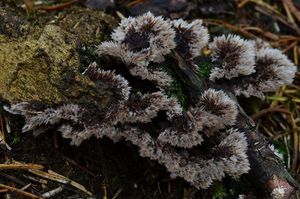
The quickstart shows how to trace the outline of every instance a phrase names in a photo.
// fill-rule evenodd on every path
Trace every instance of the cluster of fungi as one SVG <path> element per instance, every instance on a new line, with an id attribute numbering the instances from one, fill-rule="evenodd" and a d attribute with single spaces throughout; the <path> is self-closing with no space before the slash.
<path id="1" fill-rule="evenodd" d="M 113 94 L 111 102 L 104 110 L 98 110 L 92 106 L 77 104 L 61 104 L 54 106 L 37 106 L 32 102 L 22 102 L 6 107 L 6 110 L 14 114 L 24 115 L 25 119 L 24 132 L 32 131 L 36 134 L 44 132 L 50 128 L 55 128 L 62 133 L 62 137 L 71 139 L 71 144 L 78 145 L 92 136 L 99 138 L 105 136 L 116 142 L 126 140 L 139 147 L 139 155 L 156 161 L 165 166 L 173 178 L 181 177 L 197 188 L 208 188 L 215 180 L 221 180 L 226 174 L 235 177 L 248 172 L 250 168 L 249 161 L 247 157 L 247 140 L 242 129 L 237 126 L 237 117 L 239 113 L 238 104 L 228 93 L 238 96 L 264 98 L 264 92 L 274 91 L 281 85 L 290 84 L 293 80 L 296 69 L 295 65 L 280 51 L 271 47 L 262 41 L 245 40 L 236 35 L 219 36 L 210 40 L 207 28 L 203 26 L 202 21 L 198 20 L 188 22 L 181 19 L 171 20 L 154 16 L 150 12 L 140 16 L 123 19 L 111 35 L 111 41 L 102 42 L 97 49 L 97 54 L 109 63 L 91 63 L 81 75 L 88 77 L 96 89 L 109 88 Z M 195 60 L 202 56 L 202 50 L 207 47 L 211 52 L 208 59 L 211 66 L 206 77 L 202 77 L 208 86 L 200 93 L 196 99 L 182 101 L 178 95 L 171 92 L 174 82 L 184 89 L 184 82 L 180 82 L 177 66 L 168 61 L 174 57 L 178 57 L 186 63 L 187 70 L 197 75 L 202 69 L 201 61 L 198 65 Z"/>

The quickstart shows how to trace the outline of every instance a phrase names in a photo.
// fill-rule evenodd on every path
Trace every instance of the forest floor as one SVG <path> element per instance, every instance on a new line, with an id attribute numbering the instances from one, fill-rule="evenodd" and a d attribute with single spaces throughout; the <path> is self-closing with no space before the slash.
<path id="1" fill-rule="evenodd" d="M 69 141 L 62 138 L 58 132 L 50 131 L 36 138 L 30 133 L 21 134 L 22 118 L 9 116 L 3 112 L 0 112 L 0 168 L 0 198 L 69 198 L 129 199 L 166 198 L 170 199 L 207 198 L 219 199 L 224 198 L 238 198 L 239 194 L 251 192 L 251 187 L 244 177 L 234 180 L 225 178 L 224 183 L 216 183 L 207 190 L 197 190 L 181 179 L 171 179 L 165 168 L 156 162 L 140 157 L 136 148 L 127 142 L 114 143 L 108 139 L 97 140 L 93 138 L 84 142 L 78 147 L 70 146 Z M 280 1 L 254 0 L 239 0 L 233 1 L 217 0 L 213 1 L 205 0 L 195 0 L 189 3 L 182 1 L 149 1 L 145 0 L 121 1 L 116 5 L 100 0 L 92 0 L 87 2 L 80 0 L 47 0 L 43 1 L 25 0 L 8 0 L 9 4 L 23 9 L 25 17 L 32 18 L 60 12 L 71 8 L 82 7 L 88 7 L 102 10 L 106 9 L 108 13 L 116 17 L 140 14 L 148 10 L 173 18 L 183 17 L 188 20 L 201 18 L 209 29 L 212 35 L 234 33 L 250 39 L 260 38 L 267 41 L 273 46 L 282 50 L 297 66 L 299 63 L 300 45 L 300 1 L 284 0 Z M 297 72 L 295 80 L 292 85 L 282 87 L 275 93 L 268 93 L 266 98 L 263 102 L 255 98 L 240 99 L 240 103 L 245 110 L 255 121 L 259 130 L 280 152 L 287 168 L 296 179 L 300 179 L 299 155 L 300 141 L 299 135 L 300 127 L 300 72 Z"/>

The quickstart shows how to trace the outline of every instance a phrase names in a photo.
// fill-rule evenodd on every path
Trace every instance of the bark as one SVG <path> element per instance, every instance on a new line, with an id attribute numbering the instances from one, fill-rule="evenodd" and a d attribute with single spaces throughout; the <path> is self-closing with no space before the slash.
<path id="1" fill-rule="evenodd" d="M 251 169 L 248 175 L 247 175 L 249 179 L 259 192 L 271 197 L 271 198 L 275 198 L 276 191 L 279 189 L 284 189 L 284 193 L 282 198 L 286 199 L 293 198 L 298 188 L 298 184 L 289 173 L 285 167 L 283 161 L 278 157 L 274 154 L 268 146 L 268 143 L 265 139 L 263 135 L 255 130 L 254 121 L 249 117 L 245 114 L 243 110 L 240 110 L 240 128 L 247 128 L 246 133 L 249 145 L 248 154 L 249 160 L 251 165 Z"/>

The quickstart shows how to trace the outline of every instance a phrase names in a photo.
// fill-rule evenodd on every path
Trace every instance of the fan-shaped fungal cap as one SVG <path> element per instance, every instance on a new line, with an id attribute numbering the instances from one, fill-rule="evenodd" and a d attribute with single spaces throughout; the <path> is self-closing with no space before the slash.
<path id="1" fill-rule="evenodd" d="M 126 100 L 129 98 L 130 90 L 129 84 L 127 80 L 120 75 L 116 75 L 114 71 L 106 71 L 99 69 L 97 69 L 97 65 L 94 61 L 94 63 L 90 64 L 88 68 L 82 73 L 87 76 L 94 82 L 96 86 L 103 86 L 103 85 L 111 87 L 113 91 L 116 95 L 116 97 L 119 101 Z"/>
<path id="2" fill-rule="evenodd" d="M 112 103 L 100 109 L 96 108 L 97 100 L 80 104 L 57 105 L 50 107 L 36 107 L 31 103 L 21 103 L 5 108 L 12 113 L 25 115 L 25 122 L 24 131 L 32 130 L 39 131 L 52 127 L 58 127 L 64 138 L 71 139 L 71 144 L 78 145 L 92 136 L 99 138 L 106 136 L 113 140 L 118 142 L 122 137 L 138 147 L 140 155 L 157 161 L 166 167 L 173 177 L 181 177 L 197 188 L 207 188 L 216 180 L 222 180 L 226 173 L 231 176 L 238 176 L 249 171 L 249 164 L 246 153 L 247 143 L 244 133 L 231 127 L 235 125 L 238 112 L 236 102 L 229 97 L 224 91 L 211 89 L 204 91 L 195 104 L 195 96 L 189 96 L 189 81 L 179 78 L 180 93 L 193 99 L 183 103 L 186 110 L 182 110 L 176 98 L 168 97 L 164 86 L 170 86 L 170 82 L 181 76 L 180 71 L 183 61 L 194 68 L 193 58 L 200 55 L 201 49 L 207 44 L 209 37 L 206 29 L 202 25 L 202 20 L 196 20 L 190 23 L 181 19 L 172 21 L 166 21 L 161 17 L 155 17 L 150 13 L 134 18 L 130 17 L 121 21 L 119 26 L 112 34 L 112 41 L 102 43 L 98 49 L 98 53 L 118 57 L 126 64 L 125 68 L 117 69 L 124 77 L 114 71 L 103 70 L 98 68 L 96 63 L 91 64 L 83 73 L 93 92 L 93 96 L 102 96 L 100 92 L 102 87 L 108 88 Z M 233 35 L 217 37 L 211 44 L 212 58 L 217 67 L 213 69 L 210 77 L 215 83 L 222 82 L 228 87 L 233 86 L 234 93 L 247 95 L 242 89 L 253 95 L 250 90 L 255 88 L 260 92 L 272 89 L 284 83 L 290 83 L 295 72 L 295 67 L 280 52 L 263 45 L 245 40 Z M 154 62 L 160 62 L 166 54 L 170 53 L 175 47 L 175 38 L 177 46 L 174 53 L 180 66 L 172 66 L 172 77 Z M 138 85 L 140 79 L 152 80 L 151 85 L 141 89 Z M 195 70 L 190 70 L 183 73 L 187 75 L 194 74 Z M 205 142 L 205 151 L 199 145 Z M 129 81 L 133 87 L 131 94 L 129 85 Z M 139 92 L 150 92 L 144 95 Z M 235 84 L 236 80 L 242 84 Z M 254 64 L 256 55 L 256 66 Z M 255 46 L 257 51 L 255 56 Z"/>
<path id="3" fill-rule="evenodd" d="M 167 111 L 168 116 L 171 117 L 181 114 L 182 110 L 178 103 L 176 99 L 167 97 L 166 95 L 161 92 L 154 92 L 154 93 L 142 95 L 143 96 L 133 96 L 116 110 L 117 112 L 115 121 L 122 123 L 138 123 L 136 122 L 145 123 L 150 122 L 153 118 L 157 116 L 158 112 L 163 110 Z"/>
<path id="4" fill-rule="evenodd" d="M 174 117 L 173 120 L 173 126 L 164 130 L 162 133 L 160 133 L 157 139 L 161 142 L 167 143 L 173 146 L 181 147 L 186 148 L 191 148 L 202 143 L 203 139 L 201 134 L 199 132 L 200 130 L 193 119 L 193 118 L 188 117 L 189 113 Z"/>
<path id="5" fill-rule="evenodd" d="M 239 83 L 234 85 L 234 92 L 237 96 L 242 94 L 246 97 L 255 96 L 263 99 L 264 97 L 263 92 L 267 92 L 274 91 L 281 86 L 287 84 L 292 84 L 297 68 L 280 50 L 269 48 L 262 48 L 257 51 L 255 68 L 256 72 L 248 76 L 242 77 L 240 78 Z"/>
<path id="6" fill-rule="evenodd" d="M 198 103 L 194 107 L 190 107 L 189 110 L 194 119 L 194 123 L 199 131 L 204 131 L 205 134 L 209 136 L 213 134 L 214 132 L 227 126 L 230 126 L 234 124 L 238 113 L 236 103 L 227 96 L 222 90 L 218 91 L 213 89 L 209 89 L 204 92 L 200 98 Z"/>
<path id="7" fill-rule="evenodd" d="M 225 172 L 231 176 L 240 176 L 240 175 L 248 172 L 250 168 L 250 166 L 247 155 L 247 141 L 245 136 L 244 133 L 243 133 L 236 129 L 231 128 L 226 131 L 227 136 L 226 136 L 216 148 L 217 154 L 215 151 L 215 155 L 220 158 L 221 158 L 222 165 Z"/>
<path id="8" fill-rule="evenodd" d="M 220 90 L 218 91 L 214 89 L 209 89 L 205 91 L 204 92 L 201 97 L 197 106 L 199 106 L 205 111 L 213 114 L 217 116 L 218 117 L 220 117 L 224 124 L 228 126 L 232 125 L 235 123 L 238 112 L 237 109 L 236 102 L 229 98 L 229 96 L 225 94 L 225 92 Z"/>
<path id="9" fill-rule="evenodd" d="M 173 146 L 181 147 L 186 148 L 191 148 L 202 143 L 203 142 L 203 138 L 202 137 L 198 132 L 199 131 L 195 130 L 190 132 L 178 132 L 178 130 L 168 128 L 159 135 L 158 140 L 162 141 L 163 142 L 171 144 Z"/>
<path id="10" fill-rule="evenodd" d="M 163 88 L 164 88 L 170 85 L 172 81 L 172 78 L 165 72 L 159 69 L 154 68 L 152 69 L 151 69 L 147 67 L 141 66 L 135 65 L 137 66 L 133 66 L 130 70 L 129 68 L 130 73 L 134 76 L 137 76 L 144 80 L 145 79 L 152 81 L 158 84 L 158 87 Z"/>
<path id="11" fill-rule="evenodd" d="M 105 136 L 116 142 L 121 140 L 122 136 L 116 127 L 108 123 L 104 123 L 91 127 L 84 126 L 83 130 L 78 130 L 78 127 L 74 127 L 70 124 L 65 124 L 61 125 L 58 129 L 62 134 L 63 138 L 71 139 L 71 145 L 79 146 L 82 142 L 88 139 L 92 136 L 94 136 L 99 139 Z"/>
<path id="12" fill-rule="evenodd" d="M 22 129 L 22 132 L 26 132 L 32 130 L 36 131 L 40 133 L 42 128 L 46 129 L 46 126 L 50 126 L 58 123 L 62 120 L 74 122 L 75 123 L 80 122 L 81 115 L 83 111 L 80 107 L 74 104 L 67 104 L 60 106 L 57 108 L 45 108 L 40 110 L 36 108 L 33 104 L 33 103 L 26 102 L 22 102 L 11 106 L 10 111 L 11 113 L 16 114 L 20 114 L 25 116 L 25 124 Z"/>
<path id="13" fill-rule="evenodd" d="M 202 48 L 207 45 L 209 38 L 209 36 L 207 28 L 202 25 L 202 20 L 195 20 L 190 23 L 181 19 L 177 19 L 179 20 L 174 20 L 172 21 L 172 25 L 176 32 L 175 41 L 177 45 L 176 50 L 187 59 L 196 57 L 200 55 L 201 53 Z"/>
<path id="14" fill-rule="evenodd" d="M 236 77 L 240 75 L 248 75 L 255 72 L 255 47 L 253 42 L 242 39 L 238 36 L 229 34 L 231 35 L 225 36 L 225 35 L 218 37 L 214 38 L 213 42 L 209 46 L 212 51 L 212 61 L 216 63 L 216 67 L 212 69 L 210 76 L 210 80 L 214 81 L 214 80 L 223 78 L 230 79 Z"/>
<path id="15" fill-rule="evenodd" d="M 138 53 L 132 52 L 128 50 L 125 44 L 115 42 L 111 41 L 106 41 L 108 42 L 102 42 L 98 47 L 97 51 L 98 55 L 103 55 L 101 54 L 109 55 L 111 56 L 120 58 L 122 62 L 123 62 L 127 65 L 135 64 L 144 67 L 148 65 L 150 60 L 149 59 L 148 60 L 146 55 L 142 53 Z"/>
<path id="16" fill-rule="evenodd" d="M 171 49 L 175 48 L 175 43 L 174 41 L 175 33 L 170 24 L 165 21 L 162 17 L 156 17 L 151 13 L 149 12 L 145 14 L 138 17 L 131 17 L 124 19 L 120 22 L 119 27 L 115 29 L 111 36 L 113 40 L 113 44 L 111 41 L 110 43 L 106 42 L 101 44 L 98 52 L 101 54 L 108 54 L 113 56 L 120 57 L 126 63 L 131 63 L 142 66 L 146 66 L 150 62 L 160 62 L 163 60 L 163 56 L 170 53 Z"/>

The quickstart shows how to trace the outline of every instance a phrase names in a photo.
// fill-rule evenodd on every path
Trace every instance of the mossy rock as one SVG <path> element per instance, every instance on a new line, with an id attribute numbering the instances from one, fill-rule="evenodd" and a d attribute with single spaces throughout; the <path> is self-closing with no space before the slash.
<path id="1" fill-rule="evenodd" d="M 77 36 L 82 44 L 92 44 L 103 40 L 107 40 L 113 28 L 117 26 L 117 20 L 113 17 L 103 12 L 87 8 L 75 7 L 66 11 L 68 13 L 60 13 L 54 23 L 63 29 Z"/>
<path id="2" fill-rule="evenodd" d="M 112 100 L 113 92 L 105 88 L 100 91 L 96 89 L 92 82 L 79 72 L 80 63 L 79 58 L 78 46 L 88 43 L 100 43 L 104 34 L 100 27 L 101 25 L 108 26 L 113 23 L 114 18 L 101 12 L 95 11 L 88 9 L 78 9 L 78 16 L 75 11 L 59 13 L 57 17 L 49 18 L 49 22 L 43 26 L 34 22 L 29 22 L 25 20 L 21 20 L 22 16 L 14 16 L 11 12 L 7 12 L 0 9 L 0 17 L 8 20 L 7 26 L 3 26 L 0 33 L 0 67 L 1 71 L 0 78 L 0 97 L 10 103 L 25 101 L 41 101 L 48 104 L 74 103 L 85 104 L 92 104 L 101 109 L 105 108 Z M 77 25 L 79 21 L 75 16 L 83 18 L 84 12 L 89 13 L 88 17 L 90 22 Z M 19 30 L 19 34 L 13 35 L 14 30 Z"/>

